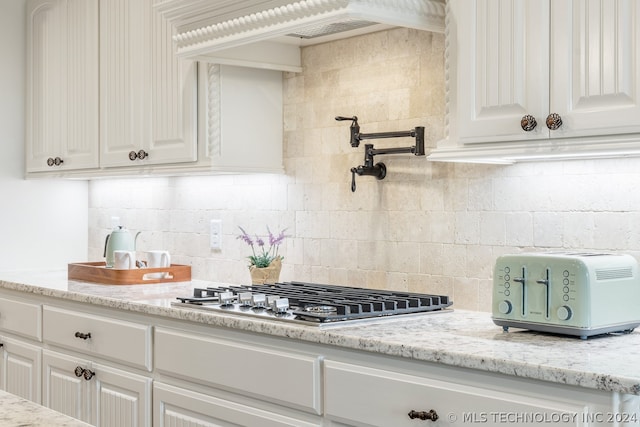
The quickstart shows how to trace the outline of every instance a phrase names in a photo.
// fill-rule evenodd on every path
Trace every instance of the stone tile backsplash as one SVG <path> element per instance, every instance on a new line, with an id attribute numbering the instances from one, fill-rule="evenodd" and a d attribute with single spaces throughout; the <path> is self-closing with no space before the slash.
<path id="1" fill-rule="evenodd" d="M 427 146 L 432 148 L 443 135 L 445 109 L 444 35 L 405 29 L 395 29 L 304 48 L 302 74 L 285 73 L 284 175 L 238 175 L 110 180 L 96 180 L 90 182 L 89 219 L 89 252 L 91 260 L 102 260 L 102 249 L 112 216 L 119 216 L 123 225 L 141 233 L 138 250 L 166 249 L 172 252 L 173 262 L 192 264 L 194 278 L 228 282 L 248 283 L 247 259 L 249 248 L 236 238 L 239 225 L 254 233 L 264 234 L 268 225 L 274 232 L 286 227 L 289 237 L 280 251 L 285 257 L 281 280 L 309 281 L 449 294 L 457 308 L 490 311 L 493 260 L 501 254 L 529 250 L 576 249 L 618 251 L 640 256 L 640 159 L 525 163 L 508 166 L 431 163 L 424 158 L 407 155 L 385 156 L 389 174 L 382 182 L 370 177 L 357 177 L 357 192 L 350 192 L 350 168 L 362 163 L 364 149 L 350 147 L 348 122 L 334 122 L 335 115 L 358 115 L 362 133 L 403 130 L 425 125 Z M 223 220 L 223 250 L 209 250 L 209 220 Z M 411 145 L 412 139 L 371 141 L 378 147 Z"/>

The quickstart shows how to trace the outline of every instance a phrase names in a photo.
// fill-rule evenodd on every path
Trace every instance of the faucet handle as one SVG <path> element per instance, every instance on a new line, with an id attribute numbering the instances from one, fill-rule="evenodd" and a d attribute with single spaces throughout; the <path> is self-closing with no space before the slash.
<path id="1" fill-rule="evenodd" d="M 354 192 L 356 191 L 356 183 L 355 176 L 357 172 L 357 168 L 353 167 L 354 168 L 351 168 L 352 177 L 351 186 L 351 191 Z"/>
<path id="2" fill-rule="evenodd" d="M 347 121 L 351 120 L 352 122 L 350 128 L 350 145 L 355 148 L 359 146 L 360 140 L 360 127 L 357 120 L 358 120 L 357 116 L 350 117 L 342 116 L 336 116 L 335 119 L 337 121 Z"/>
<path id="3" fill-rule="evenodd" d="M 365 165 L 361 165 L 357 167 L 352 167 L 351 170 L 352 175 L 351 188 L 352 192 L 356 191 L 355 175 L 364 176 L 373 176 L 380 181 L 386 177 L 386 166 L 383 162 L 379 162 L 372 166 Z"/>

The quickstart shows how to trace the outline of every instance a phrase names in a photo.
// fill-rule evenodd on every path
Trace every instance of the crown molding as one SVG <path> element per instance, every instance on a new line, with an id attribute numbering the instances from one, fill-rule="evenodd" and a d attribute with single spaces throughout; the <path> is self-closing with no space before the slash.
<path id="1" fill-rule="evenodd" d="M 327 41 L 322 35 L 305 41 L 288 35 L 330 26 L 351 26 L 355 23 L 364 25 L 374 31 L 380 29 L 376 25 L 413 28 L 428 31 L 445 32 L 445 0 L 302 0 L 294 2 L 281 0 L 225 0 L 214 2 L 207 0 L 165 0 L 156 3 L 155 8 L 174 25 L 176 32 L 174 39 L 178 56 L 185 57 L 194 57 L 261 41 L 271 40 L 298 45 L 312 44 Z M 349 30 L 343 33 L 332 34 L 331 40 L 352 35 Z M 363 29 L 359 28 L 357 33 L 363 33 Z"/>

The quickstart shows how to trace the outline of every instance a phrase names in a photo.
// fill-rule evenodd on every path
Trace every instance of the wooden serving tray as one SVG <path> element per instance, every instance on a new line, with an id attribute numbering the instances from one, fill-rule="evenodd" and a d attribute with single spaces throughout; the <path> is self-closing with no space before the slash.
<path id="1" fill-rule="evenodd" d="M 170 282 L 191 281 L 191 266 L 185 265 L 173 264 L 169 267 L 155 268 L 122 269 L 105 268 L 105 262 L 86 262 L 84 263 L 72 263 L 68 264 L 68 279 L 82 281 L 91 282 L 109 285 L 126 285 L 149 284 Z"/>

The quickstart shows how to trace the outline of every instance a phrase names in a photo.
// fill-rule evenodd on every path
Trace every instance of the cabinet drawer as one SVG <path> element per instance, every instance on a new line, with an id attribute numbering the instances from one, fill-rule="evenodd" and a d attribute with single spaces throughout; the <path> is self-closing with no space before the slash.
<path id="1" fill-rule="evenodd" d="M 42 315 L 41 306 L 37 304 L 29 303 L 11 299 L 0 298 L 0 330 L 13 333 L 37 340 L 41 342 L 42 336 Z"/>
<path id="2" fill-rule="evenodd" d="M 62 309 L 49 306 L 43 306 L 43 340 L 48 343 L 57 345 L 143 369 L 151 370 L 151 327 L 146 325 Z"/>
<path id="3" fill-rule="evenodd" d="M 306 421 L 283 414 L 252 407 L 245 404 L 227 400 L 160 383 L 156 381 L 153 387 L 153 398 L 154 426 L 160 427 L 179 426 L 217 426 L 221 425 L 275 427 L 318 427 L 322 425 L 320 421 Z"/>
<path id="4" fill-rule="evenodd" d="M 320 414 L 320 358 L 317 356 L 280 351 L 255 345 L 250 345 L 172 330 L 157 328 L 155 332 L 155 359 L 156 369 L 166 374 L 259 398 L 283 405 Z"/>
<path id="5" fill-rule="evenodd" d="M 535 426 L 553 419 L 553 425 L 575 426 L 583 424 L 583 419 L 578 415 L 587 413 L 588 405 L 582 402 L 557 399 L 549 400 L 536 397 L 459 384 L 333 361 L 325 361 L 325 412 L 330 419 L 349 424 L 386 427 L 411 427 L 421 423 L 420 419 L 412 419 L 408 416 L 411 411 L 422 412 L 435 411 L 440 419 L 436 425 L 465 426 L 475 423 L 483 423 L 487 425 L 503 425 Z"/>

